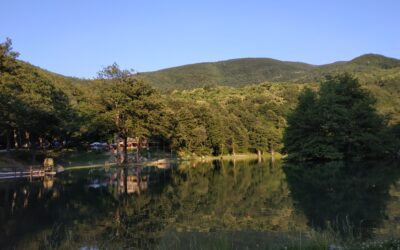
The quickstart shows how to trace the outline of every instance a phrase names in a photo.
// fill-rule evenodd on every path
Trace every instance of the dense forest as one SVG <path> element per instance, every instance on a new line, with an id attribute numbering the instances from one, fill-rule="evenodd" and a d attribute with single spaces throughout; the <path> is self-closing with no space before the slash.
<path id="1" fill-rule="evenodd" d="M 137 73 L 120 69 L 116 63 L 100 70 L 97 78 L 88 80 L 62 76 L 39 68 L 17 59 L 18 53 L 13 51 L 11 39 L 7 39 L 0 47 L 0 148 L 29 148 L 34 151 L 54 146 L 54 141 L 69 147 L 82 147 L 93 141 L 105 141 L 112 142 L 118 136 L 125 140 L 129 137 L 147 138 L 183 155 L 210 155 L 233 154 L 252 152 L 258 154 L 279 152 L 286 153 L 283 143 L 284 132 L 288 125 L 288 115 L 292 113 L 297 106 L 299 96 L 307 89 L 318 91 L 321 82 L 326 75 L 348 72 L 358 79 L 360 88 L 370 92 L 377 99 L 374 104 L 385 126 L 390 126 L 392 132 L 399 137 L 400 109 L 400 60 L 370 54 L 362 56 L 348 62 L 340 62 L 319 66 L 268 59 L 240 59 L 222 62 L 190 65 L 155 72 Z"/>

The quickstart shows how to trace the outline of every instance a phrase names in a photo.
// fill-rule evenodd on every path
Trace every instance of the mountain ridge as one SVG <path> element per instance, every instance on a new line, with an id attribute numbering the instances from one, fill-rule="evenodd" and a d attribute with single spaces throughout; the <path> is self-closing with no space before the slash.
<path id="1" fill-rule="evenodd" d="M 181 90 L 199 88 L 207 86 L 221 86 L 240 87 L 252 84 L 257 84 L 265 82 L 275 82 L 312 83 L 320 81 L 322 77 L 328 74 L 335 74 L 344 72 L 348 72 L 354 74 L 369 73 L 373 71 L 400 69 L 400 60 L 396 58 L 388 57 L 382 55 L 369 53 L 354 58 L 348 61 L 337 61 L 329 64 L 315 65 L 301 62 L 289 61 L 283 61 L 271 58 L 253 57 L 231 59 L 213 62 L 203 62 L 183 65 L 154 71 L 137 73 L 139 77 L 158 89 L 162 91 Z M 64 83 L 81 85 L 88 82 L 92 82 L 95 79 L 86 79 L 70 76 L 65 76 L 61 74 L 52 72 L 24 61 L 20 61 L 21 65 L 25 65 L 30 68 L 34 68 L 39 72 L 49 78 Z"/>
<path id="2" fill-rule="evenodd" d="M 328 74 L 337 74 L 347 72 L 358 78 L 363 87 L 371 91 L 378 100 L 377 106 L 381 113 L 390 115 L 393 121 L 400 122 L 400 60 L 374 54 L 366 54 L 347 61 L 343 61 L 317 66 L 302 63 L 281 61 L 273 59 L 261 59 L 257 58 L 235 59 L 217 62 L 186 65 L 173 68 L 176 70 L 164 69 L 165 74 L 139 73 L 138 77 L 149 83 L 163 94 L 169 95 L 175 90 L 179 91 L 212 89 L 217 86 L 233 88 L 243 88 L 257 84 L 272 84 L 276 86 L 281 86 L 299 85 L 316 86 Z M 66 93 L 73 104 L 79 106 L 84 98 L 91 99 L 97 97 L 100 88 L 108 82 L 91 79 L 83 79 L 64 76 L 35 66 L 23 61 L 19 61 L 20 65 L 28 72 L 42 75 L 50 83 Z"/>
<path id="3" fill-rule="evenodd" d="M 138 73 L 142 78 L 157 88 L 165 90 L 180 89 L 189 89 L 211 85 L 220 85 L 237 87 L 269 81 L 282 82 L 292 82 L 301 83 L 318 81 L 323 75 L 332 73 L 343 72 L 348 72 L 352 73 L 368 71 L 372 69 L 390 69 L 400 67 L 400 60 L 398 59 L 370 53 L 359 56 L 347 61 L 339 61 L 327 64 L 317 65 L 309 64 L 301 62 L 283 61 L 270 58 L 239 58 L 213 62 L 205 62 L 190 64 L 168 68 L 155 71 Z"/>

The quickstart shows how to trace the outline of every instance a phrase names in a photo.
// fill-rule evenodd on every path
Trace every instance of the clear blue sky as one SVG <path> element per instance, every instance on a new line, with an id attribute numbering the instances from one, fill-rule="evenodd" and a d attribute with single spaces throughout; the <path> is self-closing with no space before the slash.
<path id="1" fill-rule="evenodd" d="M 340 60 L 347 60 L 365 53 L 377 53 L 392 57 L 400 58 L 400 0 L 306 0 L 302 1 L 276 0 L 197 0 L 106 0 L 0 0 L 1 11 L 0 18 L 0 39 L 12 38 L 15 50 L 21 53 L 21 59 L 51 71 L 71 76 L 86 77 L 94 77 L 101 67 L 116 62 L 123 68 L 131 68 L 141 72 L 196 62 L 213 61 L 244 57 L 268 57 L 282 60 L 299 61 L 315 64 L 322 64 Z"/>

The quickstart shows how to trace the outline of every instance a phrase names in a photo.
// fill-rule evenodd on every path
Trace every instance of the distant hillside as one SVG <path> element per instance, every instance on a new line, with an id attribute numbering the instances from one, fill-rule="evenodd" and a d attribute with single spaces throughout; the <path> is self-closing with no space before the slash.
<path id="1" fill-rule="evenodd" d="M 400 60 L 393 58 L 386 57 L 381 55 L 373 54 L 365 54 L 346 62 L 346 61 L 337 62 L 329 64 L 321 65 L 316 67 L 303 76 L 304 77 L 297 82 L 319 81 L 318 80 L 325 75 L 330 74 L 335 74 L 339 73 L 348 72 L 354 74 L 359 77 L 365 74 L 371 73 L 374 71 L 389 70 L 399 68 L 400 70 Z"/>
<path id="2" fill-rule="evenodd" d="M 308 72 L 312 70 L 314 66 L 308 64 L 296 62 L 288 62 L 265 58 L 245 58 L 243 59 L 236 59 L 225 61 L 194 64 L 171 68 L 158 71 L 145 73 L 141 74 L 143 78 L 158 88 L 163 89 L 189 89 L 211 85 L 220 85 L 236 87 L 243 86 L 254 83 L 259 83 L 267 81 L 277 81 L 282 82 L 300 79 Z"/>
<path id="3" fill-rule="evenodd" d="M 373 54 L 366 54 L 353 59 L 349 61 L 343 61 L 317 66 L 295 62 L 287 62 L 270 59 L 254 58 L 239 59 L 210 63 L 204 63 L 188 65 L 140 74 L 144 79 L 154 86 L 162 91 L 192 89 L 218 85 L 234 87 L 240 87 L 254 84 L 270 82 L 276 83 L 280 85 L 284 83 L 300 84 L 309 83 L 317 83 L 321 81 L 325 75 L 348 72 L 356 76 L 364 87 L 372 92 L 378 101 L 377 106 L 379 111 L 384 114 L 390 115 L 392 124 L 400 122 L 400 60 L 379 55 Z"/>
<path id="4" fill-rule="evenodd" d="M 243 86 L 250 84 L 265 82 L 294 82 L 298 83 L 315 82 L 325 75 L 343 72 L 349 72 L 354 74 L 365 73 L 369 73 L 375 70 L 388 70 L 398 68 L 400 69 L 400 60 L 379 55 L 373 54 L 366 54 L 349 61 L 336 62 L 329 64 L 317 66 L 298 62 L 290 62 L 282 61 L 266 58 L 247 58 L 216 62 L 186 65 L 152 72 L 141 73 L 140 75 L 151 84 L 161 90 L 186 89 L 190 89 L 212 85 L 220 85 L 236 87 Z"/>
<path id="5" fill-rule="evenodd" d="M 182 90 L 218 86 L 243 87 L 254 84 L 270 82 L 279 84 L 288 83 L 294 84 L 317 83 L 327 74 L 334 74 L 346 72 L 354 74 L 365 88 L 369 89 L 378 98 L 378 108 L 382 113 L 391 115 L 393 121 L 400 122 L 400 60 L 374 54 L 366 54 L 349 61 L 343 61 L 317 66 L 296 62 L 287 62 L 270 59 L 255 58 L 237 59 L 217 62 L 186 65 L 153 72 L 142 73 L 138 75 L 162 92 L 174 90 Z M 82 98 L 92 99 L 104 82 L 68 77 L 45 70 L 20 60 L 21 66 L 30 72 L 39 74 L 44 76 L 57 87 L 61 89 L 67 94 L 74 105 L 78 105 Z"/>
<path id="6" fill-rule="evenodd" d="M 357 65 L 360 69 L 360 67 L 375 67 L 379 68 L 388 69 L 399 67 L 400 67 L 400 61 L 399 59 L 391 58 L 376 54 L 365 54 L 350 61 L 349 64 L 353 65 Z"/>
<path id="7" fill-rule="evenodd" d="M 347 61 L 343 61 L 322 65 L 312 65 L 304 63 L 283 61 L 267 58 L 251 58 L 235 59 L 224 61 L 193 64 L 159 70 L 159 71 L 139 73 L 139 76 L 152 85 L 163 92 L 165 91 L 191 89 L 209 86 L 225 86 L 238 87 L 267 82 L 317 83 L 326 75 L 347 72 L 354 74 L 362 81 L 379 81 L 379 76 L 400 72 L 400 60 L 375 54 L 366 54 Z M 57 86 L 67 91 L 70 95 L 82 88 L 90 88 L 95 81 L 63 76 L 32 65 L 26 62 L 20 61 L 22 66 L 47 77 Z"/>

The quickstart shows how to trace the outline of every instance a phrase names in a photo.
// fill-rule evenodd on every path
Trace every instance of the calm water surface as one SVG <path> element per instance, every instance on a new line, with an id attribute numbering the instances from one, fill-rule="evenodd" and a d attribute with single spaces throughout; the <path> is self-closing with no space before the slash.
<path id="1" fill-rule="evenodd" d="M 207 236 L 228 233 L 233 234 L 238 245 L 250 241 L 256 244 L 260 240 L 273 239 L 299 232 L 328 231 L 346 236 L 353 235 L 364 238 L 400 236 L 400 167 L 394 163 L 361 162 L 356 164 L 333 163 L 316 165 L 291 165 L 278 162 L 234 161 L 226 162 L 215 162 L 195 164 L 186 162 L 166 169 L 151 167 L 136 169 L 103 168 L 65 171 L 53 177 L 7 181 L 0 181 L 0 245 L 2 249 L 90 249 L 115 249 L 128 248 L 153 249 L 159 246 L 167 248 L 175 241 L 190 241 L 194 238 L 207 241 Z"/>

